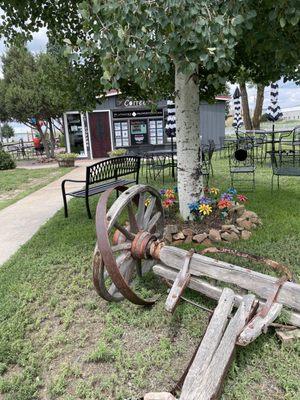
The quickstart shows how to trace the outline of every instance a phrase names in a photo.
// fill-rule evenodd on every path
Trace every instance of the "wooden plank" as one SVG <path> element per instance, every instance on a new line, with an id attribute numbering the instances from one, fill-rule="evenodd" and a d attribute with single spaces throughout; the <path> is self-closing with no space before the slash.
<path id="1" fill-rule="evenodd" d="M 255 299 L 255 295 L 245 295 L 237 311 L 234 316 L 230 321 L 218 346 L 208 366 L 200 376 L 195 379 L 188 393 L 188 397 L 184 397 L 180 396 L 180 400 L 207 400 L 218 399 L 223 381 L 233 356 L 236 340 L 243 328 L 251 316 L 253 309 Z M 191 373 L 193 373 L 193 369 L 198 366 L 193 364 L 191 368 Z"/>
<path id="2" fill-rule="evenodd" d="M 190 251 L 187 255 L 186 257 L 182 268 L 177 275 L 171 288 L 168 296 L 165 303 L 165 308 L 167 312 L 173 313 L 180 298 L 189 281 L 190 278 L 189 267 L 190 260 L 194 252 L 195 251 Z"/>
<path id="3" fill-rule="evenodd" d="M 191 276 L 206 276 L 227 283 L 233 284 L 250 291 L 263 299 L 267 299 L 276 289 L 277 278 L 231 264 L 204 256 L 195 253 L 191 260 L 190 267 Z M 292 282 L 285 282 L 282 286 L 278 294 L 276 301 L 294 309 L 300 312 L 300 285 Z M 165 264 L 170 266 L 175 269 L 181 270 L 186 253 L 185 250 L 170 246 L 163 246 L 160 252 L 160 260 Z"/>
<path id="4" fill-rule="evenodd" d="M 245 346 L 249 344 L 255 340 L 262 332 L 266 332 L 267 327 L 279 316 L 283 308 L 282 304 L 274 303 L 265 317 L 261 316 L 259 313 L 255 315 L 251 321 L 247 324 L 241 333 L 237 341 L 237 345 Z"/>
<path id="5" fill-rule="evenodd" d="M 228 322 L 228 318 L 232 310 L 234 301 L 234 293 L 230 288 L 225 288 L 222 292 L 218 305 L 214 312 L 193 362 L 191 367 L 184 382 L 181 393 L 180 400 L 190 399 L 190 392 L 195 383 L 208 367 L 217 347 L 218 347 Z"/>
<path id="6" fill-rule="evenodd" d="M 201 293 L 208 297 L 217 300 L 219 299 L 222 293 L 222 289 L 214 286 L 198 277 L 191 276 L 190 280 L 187 286 L 192 289 Z M 153 272 L 158 275 L 168 280 L 174 281 L 177 274 L 177 270 L 171 268 L 171 267 L 160 264 L 153 265 Z M 296 312 L 288 312 L 287 318 L 287 323 L 291 324 L 295 326 L 300 327 L 300 314 Z M 238 307 L 242 300 L 242 296 L 235 293 L 234 302 L 234 306 Z M 259 301 L 259 310 L 266 304 L 263 301 Z"/>
<path id="7" fill-rule="evenodd" d="M 149 392 L 151 393 L 147 393 L 144 397 L 144 400 L 176 400 L 176 399 L 171 393 L 167 392 Z"/>
<path id="8" fill-rule="evenodd" d="M 276 334 L 281 341 L 285 343 L 296 339 L 300 339 L 300 329 L 286 330 L 284 330 L 276 329 Z"/>

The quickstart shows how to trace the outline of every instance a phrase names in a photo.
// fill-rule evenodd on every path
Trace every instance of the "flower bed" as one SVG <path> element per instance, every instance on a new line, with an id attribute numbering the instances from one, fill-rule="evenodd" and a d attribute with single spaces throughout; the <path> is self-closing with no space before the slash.
<path id="1" fill-rule="evenodd" d="M 205 189 L 204 194 L 199 200 L 189 204 L 191 215 L 190 220 L 185 222 L 179 222 L 177 189 L 166 188 L 160 191 L 166 219 L 164 237 L 165 241 L 176 244 L 193 242 L 200 243 L 210 246 L 211 244 L 223 241 L 228 242 L 241 239 L 249 239 L 251 235 L 251 230 L 263 224 L 254 212 L 246 210 L 245 205 L 248 201 L 247 197 L 242 194 L 238 194 L 234 188 L 229 188 L 225 193 L 220 193 L 219 189 L 213 187 Z"/>

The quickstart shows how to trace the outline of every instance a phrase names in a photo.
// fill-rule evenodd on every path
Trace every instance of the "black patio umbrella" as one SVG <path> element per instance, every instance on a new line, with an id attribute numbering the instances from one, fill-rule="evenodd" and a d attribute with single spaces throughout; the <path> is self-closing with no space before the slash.
<path id="1" fill-rule="evenodd" d="M 236 87 L 236 88 L 233 95 L 234 103 L 234 117 L 232 126 L 236 128 L 236 131 L 238 131 L 239 127 L 243 125 L 243 120 L 241 116 L 241 108 L 240 95 L 241 97 L 240 91 L 238 87 Z"/>
<path id="2" fill-rule="evenodd" d="M 271 83 L 270 98 L 270 104 L 267 110 L 267 119 L 272 122 L 273 122 L 272 131 L 272 151 L 276 150 L 275 149 L 275 134 L 274 132 L 275 122 L 280 119 L 283 115 L 281 111 L 280 107 L 278 103 L 278 84 L 276 83 Z"/>
<path id="3" fill-rule="evenodd" d="M 167 120 L 165 128 L 165 132 L 167 136 L 171 138 L 171 142 L 172 160 L 172 175 L 173 179 L 175 177 L 174 164 L 174 156 L 173 152 L 174 144 L 174 137 L 176 137 L 176 122 L 175 107 L 175 103 L 171 100 L 167 100 Z"/>

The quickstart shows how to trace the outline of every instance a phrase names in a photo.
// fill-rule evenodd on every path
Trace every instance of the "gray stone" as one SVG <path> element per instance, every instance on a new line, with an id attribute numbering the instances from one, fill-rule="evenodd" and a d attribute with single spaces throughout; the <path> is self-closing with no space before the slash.
<path id="1" fill-rule="evenodd" d="M 237 225 L 242 228 L 247 230 L 251 230 L 252 226 L 252 222 L 246 219 L 238 218 L 236 221 Z"/>
<path id="2" fill-rule="evenodd" d="M 178 233 L 178 226 L 175 224 L 168 224 L 170 225 L 166 225 L 164 229 L 164 233 L 167 234 L 174 234 Z"/>
<path id="3" fill-rule="evenodd" d="M 251 237 L 252 233 L 250 231 L 244 230 L 241 232 L 241 237 L 243 240 L 247 240 Z"/>
<path id="4" fill-rule="evenodd" d="M 173 237 L 174 240 L 181 240 L 185 239 L 185 234 L 184 236 L 183 232 L 179 232 L 173 235 Z"/>
<path id="5" fill-rule="evenodd" d="M 164 240 L 169 243 L 172 243 L 173 239 L 172 235 L 170 234 L 165 234 L 164 236 Z"/>
<path id="6" fill-rule="evenodd" d="M 201 243 L 206 239 L 208 235 L 205 233 L 200 233 L 202 234 L 198 234 L 194 236 L 193 237 L 193 241 L 198 242 L 196 243 Z"/>
<path id="7" fill-rule="evenodd" d="M 194 235 L 194 231 L 190 228 L 184 228 L 182 231 L 185 236 L 192 236 Z"/>
<path id="8" fill-rule="evenodd" d="M 226 241 L 230 242 L 238 240 L 239 238 L 238 234 L 232 231 L 233 232 L 225 232 L 221 233 L 221 238 Z"/>
<path id="9" fill-rule="evenodd" d="M 213 243 L 216 242 L 220 242 L 221 240 L 221 238 L 220 231 L 216 229 L 211 229 L 209 232 L 209 238 Z"/>
<path id="10" fill-rule="evenodd" d="M 236 205 L 232 207 L 228 210 L 228 213 L 230 217 L 239 217 L 243 215 L 245 211 L 245 206 L 243 205 Z"/>

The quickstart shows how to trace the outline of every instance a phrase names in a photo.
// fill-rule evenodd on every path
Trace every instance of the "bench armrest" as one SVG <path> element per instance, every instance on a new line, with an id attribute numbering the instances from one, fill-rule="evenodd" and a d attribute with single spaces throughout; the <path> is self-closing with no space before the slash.
<path id="1" fill-rule="evenodd" d="M 86 185 L 86 180 L 76 180 L 70 179 L 66 179 L 64 180 L 63 180 L 61 184 L 61 188 L 64 196 L 65 194 L 65 186 L 66 182 L 81 183 L 85 183 Z"/>

